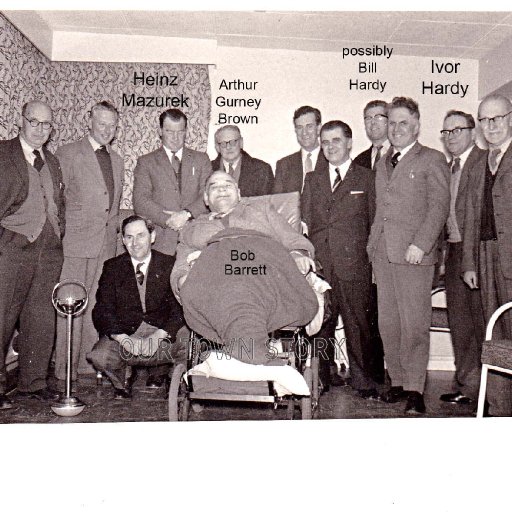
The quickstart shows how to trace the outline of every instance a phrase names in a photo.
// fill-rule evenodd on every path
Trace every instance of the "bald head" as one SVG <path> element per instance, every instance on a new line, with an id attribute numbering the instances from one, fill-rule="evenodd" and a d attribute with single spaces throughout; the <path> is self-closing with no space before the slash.
<path id="1" fill-rule="evenodd" d="M 490 147 L 495 147 L 499 146 L 512 137 L 512 116 L 510 115 L 512 111 L 512 104 L 509 98 L 501 95 L 490 95 L 483 99 L 478 110 L 478 117 L 483 134 Z"/>
<path id="2" fill-rule="evenodd" d="M 217 213 L 226 213 L 236 206 L 236 205 L 240 200 L 240 192 L 237 184 L 232 175 L 222 171 L 215 171 L 208 179 L 205 187 L 204 200 L 210 211 Z"/>
<path id="3" fill-rule="evenodd" d="M 49 106 L 44 102 L 36 100 L 25 103 L 22 109 L 22 114 L 19 122 L 19 126 L 21 131 L 20 135 L 28 145 L 35 149 L 39 149 L 47 142 L 52 130 L 52 112 Z"/>

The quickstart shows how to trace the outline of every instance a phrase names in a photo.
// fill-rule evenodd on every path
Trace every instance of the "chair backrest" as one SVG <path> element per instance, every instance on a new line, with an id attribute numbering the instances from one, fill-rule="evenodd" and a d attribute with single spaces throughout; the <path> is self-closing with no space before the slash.
<path id="1" fill-rule="evenodd" d="M 248 197 L 243 199 L 249 202 L 267 202 L 276 209 L 279 214 L 284 217 L 289 224 L 299 233 L 301 233 L 301 223 L 300 200 L 300 196 L 299 192 L 291 192 L 289 193 L 284 193 L 268 195 Z"/>

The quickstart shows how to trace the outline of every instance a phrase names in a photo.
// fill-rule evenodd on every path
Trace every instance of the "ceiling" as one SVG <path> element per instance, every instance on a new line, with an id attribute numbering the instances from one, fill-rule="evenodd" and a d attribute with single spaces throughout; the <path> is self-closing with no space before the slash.
<path id="1" fill-rule="evenodd" d="M 48 56 L 55 32 L 73 32 L 174 37 L 216 40 L 218 45 L 229 46 L 289 49 L 315 51 L 339 51 L 346 46 L 362 46 L 375 44 L 392 46 L 394 54 L 454 58 L 481 59 L 488 53 L 512 38 L 512 12 L 297 12 L 273 11 L 220 12 L 210 11 L 61 11 L 2 11 L 10 20 Z"/>

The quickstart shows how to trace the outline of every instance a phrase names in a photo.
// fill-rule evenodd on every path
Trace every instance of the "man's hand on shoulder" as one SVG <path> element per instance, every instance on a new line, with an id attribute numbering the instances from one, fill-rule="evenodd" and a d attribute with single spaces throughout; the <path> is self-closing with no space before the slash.
<path id="1" fill-rule="evenodd" d="M 190 218 L 191 217 L 190 213 L 186 210 L 182 210 L 177 212 L 164 211 L 164 213 L 168 214 L 171 216 L 167 219 L 166 224 L 167 226 L 176 231 L 178 231 L 182 229 Z"/>

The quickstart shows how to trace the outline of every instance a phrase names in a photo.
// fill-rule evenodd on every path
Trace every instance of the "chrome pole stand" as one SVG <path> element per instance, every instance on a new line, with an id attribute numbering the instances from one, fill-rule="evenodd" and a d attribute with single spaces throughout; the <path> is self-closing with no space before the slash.
<path id="1" fill-rule="evenodd" d="M 51 406 L 52 411 L 59 416 L 70 417 L 79 415 L 85 407 L 85 404 L 76 397 L 71 396 L 71 368 L 73 321 L 73 317 L 77 316 L 83 312 L 87 306 L 88 300 L 88 293 L 84 284 L 75 280 L 66 279 L 55 285 L 52 295 L 52 303 L 58 314 L 65 317 L 67 321 L 67 350 L 65 395 Z M 59 297 L 59 291 L 66 285 L 70 286 L 74 285 L 82 289 L 84 295 L 76 298 L 71 295 L 65 297 Z"/>

